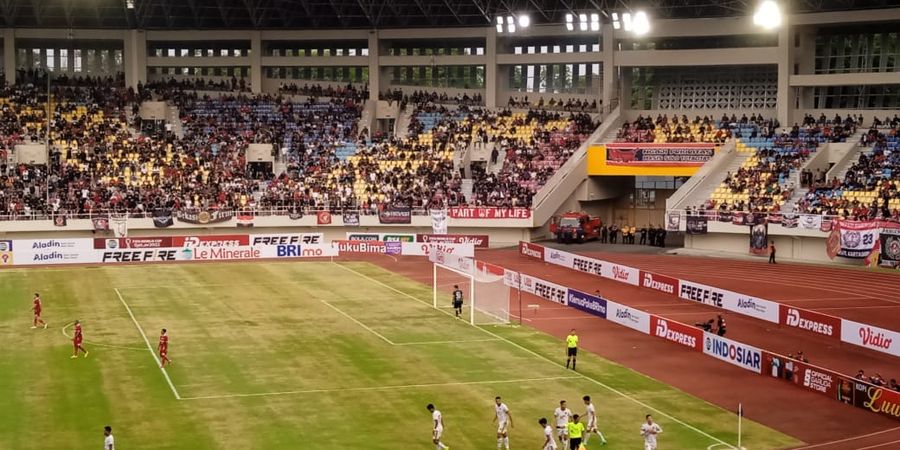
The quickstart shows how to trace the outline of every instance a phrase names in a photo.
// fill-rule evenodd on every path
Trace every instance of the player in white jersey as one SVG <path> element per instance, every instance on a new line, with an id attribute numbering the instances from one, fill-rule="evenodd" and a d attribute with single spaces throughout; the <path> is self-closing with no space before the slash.
<path id="1" fill-rule="evenodd" d="M 110 426 L 104 426 L 104 446 L 103 450 L 115 450 L 114 438 L 112 434 Z"/>
<path id="2" fill-rule="evenodd" d="M 501 397 L 497 396 L 495 399 L 495 414 L 494 421 L 496 421 L 498 425 L 497 432 L 497 449 L 499 450 L 505 446 L 505 450 L 509 450 L 509 439 L 508 434 L 509 430 L 512 426 L 512 421 L 511 414 L 507 405 L 501 401 Z"/>
<path id="3" fill-rule="evenodd" d="M 657 450 L 657 435 L 663 432 L 662 428 L 657 424 L 653 422 L 652 416 L 648 414 L 646 417 L 646 421 L 641 427 L 641 434 L 645 441 L 644 448 L 646 450 Z"/>
<path id="4" fill-rule="evenodd" d="M 586 411 L 583 416 L 586 417 L 587 421 L 584 439 L 584 444 L 587 444 L 590 434 L 593 433 L 598 434 L 601 440 L 601 445 L 606 445 L 606 440 L 602 433 L 598 429 L 598 425 L 595 407 L 592 402 L 590 396 L 586 395 L 582 398 L 586 407 Z"/>
<path id="5" fill-rule="evenodd" d="M 554 410 L 554 417 L 556 421 L 556 425 L 557 435 L 560 439 L 560 443 L 564 449 L 567 448 L 568 440 L 568 424 L 573 414 L 571 410 L 567 408 L 565 400 L 562 400 L 559 407 Z"/>
<path id="6" fill-rule="evenodd" d="M 435 408 L 433 404 L 428 404 L 426 408 L 432 415 L 433 425 L 432 440 L 435 445 L 435 450 L 448 450 L 450 447 L 442 443 L 441 439 L 444 428 L 444 426 L 441 412 Z"/>
<path id="7" fill-rule="evenodd" d="M 544 439 L 542 447 L 542 450 L 557 450 L 557 444 L 553 436 L 553 430 L 549 424 L 546 418 L 541 418 L 539 421 L 540 426 L 543 428 L 543 433 Z"/>

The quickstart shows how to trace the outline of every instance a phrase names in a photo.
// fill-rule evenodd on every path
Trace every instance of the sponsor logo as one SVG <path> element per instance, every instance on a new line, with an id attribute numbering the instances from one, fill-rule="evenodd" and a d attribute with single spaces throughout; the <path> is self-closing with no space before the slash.
<path id="1" fill-rule="evenodd" d="M 64 241 L 51 239 L 51 240 L 34 241 L 31 247 L 33 250 L 37 250 L 57 248 L 61 249 L 66 248 L 73 248 L 77 245 L 75 241 Z"/>
<path id="2" fill-rule="evenodd" d="M 699 330 L 693 330 L 682 324 L 675 322 L 671 323 L 665 319 L 661 318 L 656 318 L 657 322 L 654 331 L 656 336 L 693 349 L 699 349 L 698 342 L 699 342 L 698 335 L 700 334 Z"/>
<path id="3" fill-rule="evenodd" d="M 807 368 L 804 370 L 803 381 L 803 386 L 815 391 L 822 393 L 828 393 L 832 387 L 834 380 L 833 376 L 831 374 L 818 371 L 811 368 Z"/>
<path id="4" fill-rule="evenodd" d="M 368 234 L 356 233 L 352 233 L 347 235 L 347 241 L 380 241 L 380 238 L 378 234 Z"/>
<path id="5" fill-rule="evenodd" d="M 617 308 L 615 315 L 615 317 L 619 319 L 623 319 L 631 322 L 637 324 L 640 320 L 638 316 L 631 312 L 631 310 L 627 308 Z"/>
<path id="6" fill-rule="evenodd" d="M 339 252 L 344 253 L 385 253 L 386 249 L 384 242 L 376 241 L 336 241 L 339 246 Z M 443 256 L 440 252 L 438 256 Z"/>
<path id="7" fill-rule="evenodd" d="M 550 249 L 549 252 L 549 257 L 550 261 L 558 261 L 560 264 L 557 265 L 568 265 L 568 258 L 566 254 L 557 250 Z"/>
<path id="8" fill-rule="evenodd" d="M 568 305 L 580 310 L 584 311 L 597 316 L 605 318 L 607 313 L 607 304 L 605 300 L 599 297 L 580 292 L 569 288 L 568 293 Z"/>
<path id="9" fill-rule="evenodd" d="M 645 288 L 653 289 L 670 294 L 675 294 L 677 284 L 677 280 L 669 277 L 654 274 L 647 272 L 642 272 L 642 281 L 641 285 Z"/>
<path id="10" fill-rule="evenodd" d="M 864 409 L 894 418 L 900 418 L 900 394 L 883 388 L 856 382 L 857 400 L 862 402 L 856 406 L 860 406 Z"/>
<path id="11" fill-rule="evenodd" d="M 240 240 L 234 239 L 208 240 L 202 240 L 198 237 L 191 236 L 189 237 L 184 237 L 183 246 L 189 248 L 194 248 L 205 247 L 209 248 L 228 247 L 236 247 L 241 245 Z"/>
<path id="12" fill-rule="evenodd" d="M 706 332 L 704 353 L 706 353 L 730 363 L 761 374 L 761 351 L 752 347 L 707 333 Z"/>
<path id="13" fill-rule="evenodd" d="M 801 313 L 801 310 L 794 308 L 787 307 L 785 316 L 783 323 L 788 326 L 810 331 L 830 337 L 836 336 L 835 329 L 835 325 L 812 319 L 803 317 L 805 315 L 819 315 L 816 313 L 812 313 L 805 311 Z"/>
<path id="14" fill-rule="evenodd" d="M 198 247 L 194 248 L 185 248 L 188 250 L 193 250 L 193 260 L 231 260 L 256 259 L 261 257 L 260 250 L 252 247 L 239 247 L 235 248 L 229 247 Z"/>
<path id="15" fill-rule="evenodd" d="M 285 245 L 276 245 L 276 257 L 298 257 L 302 258 L 311 257 L 321 257 L 328 256 L 322 247 L 318 246 Z"/>
<path id="16" fill-rule="evenodd" d="M 292 235 L 262 235 L 252 236 L 251 245 L 289 245 L 312 244 L 319 244 L 323 243 L 323 238 L 322 234 L 296 234 Z"/>
<path id="17" fill-rule="evenodd" d="M 544 258 L 543 252 L 543 247 L 538 246 L 525 242 L 520 242 L 520 252 L 522 255 L 543 260 Z"/>
<path id="18" fill-rule="evenodd" d="M 446 235 L 420 234 L 416 236 L 418 242 L 452 244 L 472 244 L 477 248 L 489 248 L 489 235 Z"/>
<path id="19" fill-rule="evenodd" d="M 737 308 L 740 310 L 751 310 L 759 312 L 765 314 L 767 311 L 767 307 L 763 304 L 756 301 L 752 298 L 748 297 L 739 297 L 737 301 Z"/>
<path id="20" fill-rule="evenodd" d="M 617 280 L 626 281 L 629 279 L 629 272 L 618 265 L 614 265 L 612 269 L 613 279 Z"/>
<path id="21" fill-rule="evenodd" d="M 549 284 L 536 280 L 534 290 L 535 294 L 545 299 L 562 304 L 566 304 L 566 299 L 567 289 Z"/>
<path id="22" fill-rule="evenodd" d="M 415 235 L 411 234 L 381 234 L 381 240 L 387 242 L 397 241 L 400 242 L 415 242 Z"/>
<path id="23" fill-rule="evenodd" d="M 887 336 L 884 332 L 878 331 L 864 325 L 859 330 L 859 336 L 864 346 L 873 347 L 884 349 L 888 349 L 892 346 L 893 339 Z"/>
<path id="24" fill-rule="evenodd" d="M 575 257 L 573 260 L 573 268 L 579 271 L 596 275 L 601 275 L 602 269 L 602 261 Z"/>
<path id="25" fill-rule="evenodd" d="M 107 251 L 102 254 L 101 262 L 106 263 L 135 262 L 168 261 L 175 261 L 178 259 L 179 249 L 158 249 L 156 250 L 129 250 Z"/>
<path id="26" fill-rule="evenodd" d="M 682 281 L 680 285 L 679 297 L 685 299 L 721 308 L 723 307 L 723 301 L 724 293 L 716 290 L 710 289 Z"/>
<path id="27" fill-rule="evenodd" d="M 107 239 L 105 242 L 105 247 L 109 249 L 115 249 L 119 247 L 118 243 L 118 239 Z"/>

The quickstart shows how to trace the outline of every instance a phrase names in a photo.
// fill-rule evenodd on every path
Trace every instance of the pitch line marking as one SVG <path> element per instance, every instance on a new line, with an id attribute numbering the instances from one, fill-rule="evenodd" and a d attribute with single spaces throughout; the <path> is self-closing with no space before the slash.
<path id="1" fill-rule="evenodd" d="M 177 400 L 181 400 L 182 398 L 178 392 L 165 368 L 161 366 L 161 363 L 153 349 L 143 329 L 136 319 L 130 307 L 124 299 L 120 292 L 117 288 L 113 288 L 116 294 L 128 313 L 131 319 L 141 335 L 146 344 L 147 348 L 163 375 L 176 399 Z"/>
<path id="2" fill-rule="evenodd" d="M 244 394 L 231 394 L 189 397 L 183 397 L 182 400 L 198 400 L 219 399 L 294 395 L 323 393 L 346 392 L 357 392 L 387 390 L 397 390 L 423 388 L 444 387 L 475 385 L 508 384 L 573 379 L 579 379 L 582 377 L 576 376 L 560 376 L 556 377 L 530 378 L 515 379 L 460 382 L 432 383 L 418 384 L 373 386 L 365 387 L 315 389 L 273 392 L 254 393 Z"/>
<path id="3" fill-rule="evenodd" d="M 595 379 L 579 373 L 577 378 L 580 378 L 589 381 L 638 405 L 648 409 L 681 425 L 731 449 L 736 449 L 736 447 L 691 425 L 672 416 Z M 427 302 L 391 286 L 381 281 L 368 276 L 351 268 L 335 262 L 332 263 L 358 276 L 371 281 L 410 299 L 429 306 L 433 306 L 431 302 Z M 483 332 L 507 343 L 521 350 L 560 368 L 564 368 L 564 366 L 553 360 L 484 328 L 469 324 L 473 327 Z M 448 315 L 452 315 L 448 311 L 438 310 Z"/>
<path id="4" fill-rule="evenodd" d="M 118 346 L 118 345 L 106 344 L 88 340 L 83 341 L 89 345 L 101 347 L 120 349 L 142 351 L 145 349 L 141 347 Z M 75 323 L 71 322 L 61 328 L 61 332 L 66 338 L 71 340 L 73 337 L 67 334 L 65 331 Z"/>
<path id="5" fill-rule="evenodd" d="M 434 344 L 445 344 L 460 343 L 477 342 L 496 341 L 499 339 L 493 338 L 479 339 L 457 340 L 420 341 L 404 342 L 395 342 L 366 325 L 334 305 L 324 300 L 319 300 L 324 304 L 335 311 L 384 341 L 393 346 L 431 345 Z"/>

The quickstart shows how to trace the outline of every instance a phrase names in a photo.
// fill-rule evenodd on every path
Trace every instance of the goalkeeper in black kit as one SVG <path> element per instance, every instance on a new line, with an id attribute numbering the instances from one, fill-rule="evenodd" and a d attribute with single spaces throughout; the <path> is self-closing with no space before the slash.
<path id="1" fill-rule="evenodd" d="M 456 318 L 459 318 L 462 313 L 463 299 L 463 292 L 460 290 L 458 285 L 454 285 L 454 290 L 452 294 L 452 305 L 455 311 Z"/>

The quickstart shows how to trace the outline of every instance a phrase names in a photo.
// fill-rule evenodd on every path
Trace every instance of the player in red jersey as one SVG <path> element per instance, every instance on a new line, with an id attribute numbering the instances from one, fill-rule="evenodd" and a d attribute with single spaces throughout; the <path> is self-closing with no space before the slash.
<path id="1" fill-rule="evenodd" d="M 77 358 L 79 350 L 83 352 L 85 359 L 88 355 L 88 351 L 82 346 L 83 340 L 83 334 L 82 327 L 79 320 L 74 321 L 74 334 L 73 338 L 74 352 L 71 358 Z"/>
<path id="2" fill-rule="evenodd" d="M 164 367 L 167 362 L 170 364 L 173 362 L 167 357 L 168 351 L 168 338 L 167 331 L 164 327 L 159 338 L 158 350 L 161 363 L 161 367 Z"/>
<path id="3" fill-rule="evenodd" d="M 45 330 L 47 327 L 47 323 L 43 321 L 41 317 L 42 309 L 42 302 L 39 293 L 35 293 L 33 301 L 33 310 L 34 316 L 32 329 L 37 329 L 40 323 Z"/>

